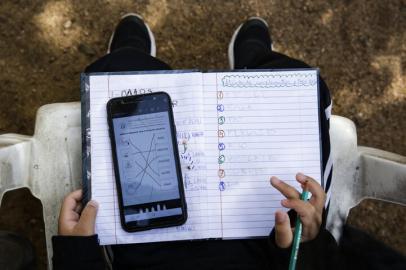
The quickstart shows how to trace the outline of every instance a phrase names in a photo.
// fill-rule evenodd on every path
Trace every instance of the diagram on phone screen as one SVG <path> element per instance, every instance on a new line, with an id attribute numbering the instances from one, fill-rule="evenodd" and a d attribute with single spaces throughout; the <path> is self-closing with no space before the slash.
<path id="1" fill-rule="evenodd" d="M 177 183 L 176 170 L 173 151 L 168 114 L 167 112 L 154 113 L 117 118 L 113 120 L 116 142 L 117 154 L 124 206 L 174 199 L 179 198 L 179 193 Z"/>

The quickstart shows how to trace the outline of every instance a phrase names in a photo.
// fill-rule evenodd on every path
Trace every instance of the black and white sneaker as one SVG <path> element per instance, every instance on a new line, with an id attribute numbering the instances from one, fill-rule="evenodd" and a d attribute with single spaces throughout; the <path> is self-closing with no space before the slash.
<path id="1" fill-rule="evenodd" d="M 231 39 L 228 50 L 230 69 L 236 69 L 253 68 L 261 59 L 265 55 L 272 51 L 272 42 L 269 31 L 268 25 L 264 19 L 257 17 L 251 17 L 237 28 Z"/>
<path id="2" fill-rule="evenodd" d="M 140 15 L 132 13 L 130 13 L 123 16 L 121 20 L 117 26 L 110 39 L 107 53 L 112 52 L 120 48 L 127 47 L 131 47 L 135 48 L 152 56 L 156 56 L 156 48 L 155 39 L 153 34 L 148 25 L 145 23 Z"/>

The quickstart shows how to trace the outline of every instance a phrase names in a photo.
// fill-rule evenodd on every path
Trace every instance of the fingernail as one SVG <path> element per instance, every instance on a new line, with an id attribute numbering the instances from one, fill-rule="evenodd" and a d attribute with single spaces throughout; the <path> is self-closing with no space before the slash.
<path id="1" fill-rule="evenodd" d="M 297 172 L 296 178 L 297 176 L 297 180 L 301 181 L 305 181 L 307 177 L 302 173 L 300 171 L 298 174 Z"/>
<path id="2" fill-rule="evenodd" d="M 99 205 L 97 201 L 93 200 L 90 200 L 88 203 L 88 205 L 93 207 L 98 208 Z"/>
<path id="3" fill-rule="evenodd" d="M 281 199 L 281 204 L 282 206 L 286 206 L 288 204 L 288 200 L 286 199 L 282 200 Z"/>
<path id="4" fill-rule="evenodd" d="M 277 211 L 275 214 L 275 219 L 276 223 L 281 223 L 285 222 L 286 218 L 286 216 L 283 212 Z"/>
<path id="5" fill-rule="evenodd" d="M 272 176 L 271 179 L 271 183 L 274 184 L 278 184 L 282 181 L 280 179 L 275 176 Z"/>

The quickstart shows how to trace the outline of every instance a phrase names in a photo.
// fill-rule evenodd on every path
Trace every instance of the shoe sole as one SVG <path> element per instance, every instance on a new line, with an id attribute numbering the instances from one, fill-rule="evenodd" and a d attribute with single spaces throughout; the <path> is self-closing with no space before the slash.
<path id="1" fill-rule="evenodd" d="M 230 41 L 228 48 L 228 54 L 230 69 L 233 70 L 235 66 L 234 57 L 234 44 L 237 36 L 241 28 L 244 24 L 246 22 L 244 22 L 235 30 Z M 250 17 L 247 21 L 256 19 L 261 21 L 268 27 L 269 27 L 267 22 L 262 18 L 258 17 Z M 272 50 L 272 46 L 271 44 L 271 48 Z"/>
<path id="2" fill-rule="evenodd" d="M 121 17 L 121 20 L 129 16 L 135 16 L 142 20 L 144 23 L 147 29 L 150 40 L 151 46 L 150 55 L 154 57 L 156 56 L 156 47 L 155 38 L 153 34 L 148 25 L 139 14 L 133 13 L 127 13 Z M 111 45 L 113 39 L 115 34 L 115 31 L 114 31 L 111 36 L 109 41 L 107 53 L 110 53 Z"/>

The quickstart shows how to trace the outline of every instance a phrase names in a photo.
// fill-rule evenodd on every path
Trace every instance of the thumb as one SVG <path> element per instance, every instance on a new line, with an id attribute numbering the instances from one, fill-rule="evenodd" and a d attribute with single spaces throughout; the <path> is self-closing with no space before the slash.
<path id="1" fill-rule="evenodd" d="M 87 203 L 87 204 L 85 208 L 84 208 L 82 212 L 78 223 L 77 228 L 81 235 L 85 236 L 89 236 L 94 234 L 95 232 L 95 225 L 96 217 L 98 209 L 98 204 L 96 201 L 92 200 Z"/>
<path id="2" fill-rule="evenodd" d="M 292 230 L 290 226 L 290 221 L 289 217 L 286 212 L 277 211 L 275 214 L 275 237 L 276 245 L 280 248 L 287 248 L 291 245 L 293 237 L 292 232 Z"/>

